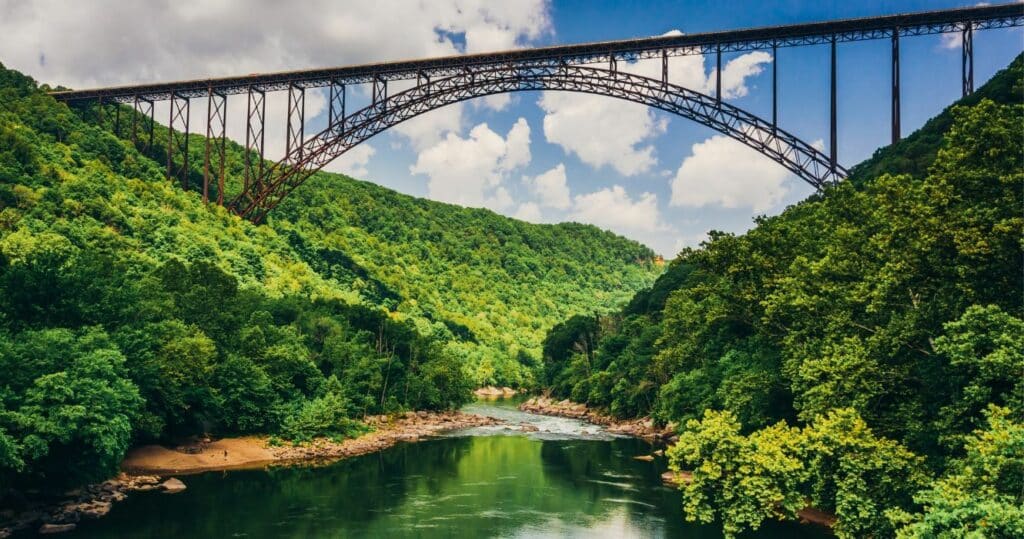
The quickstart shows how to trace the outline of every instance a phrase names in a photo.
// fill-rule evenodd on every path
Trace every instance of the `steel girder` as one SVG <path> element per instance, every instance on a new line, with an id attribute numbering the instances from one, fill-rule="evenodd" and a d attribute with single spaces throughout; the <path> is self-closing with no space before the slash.
<path id="1" fill-rule="evenodd" d="M 166 157 L 167 175 L 168 179 L 177 179 L 185 190 L 189 190 L 189 176 L 190 172 L 188 147 L 190 128 L 190 98 L 172 94 L 170 102 L 168 128 L 168 137 Z M 181 157 L 180 165 L 173 160 L 175 153 L 179 153 Z"/>
<path id="2" fill-rule="evenodd" d="M 613 97 L 642 104 L 684 117 L 716 130 L 764 154 L 819 190 L 844 178 L 848 172 L 819 150 L 766 120 L 708 95 L 663 81 L 619 71 L 572 65 L 537 67 L 507 66 L 493 69 L 465 70 L 453 76 L 420 84 L 339 119 L 271 166 L 230 204 L 235 212 L 258 223 L 285 197 L 314 173 L 353 147 L 387 129 L 416 116 L 458 102 L 500 93 L 547 90 L 579 92 Z"/>
<path id="3" fill-rule="evenodd" d="M 217 188 L 216 201 L 218 205 L 224 205 L 225 155 L 227 116 L 227 96 L 215 92 L 211 89 L 208 94 L 207 107 L 207 121 L 204 158 L 204 170 L 202 194 L 204 204 L 209 201 L 209 190 L 211 182 L 211 175 L 215 175 Z"/>
<path id="4" fill-rule="evenodd" d="M 266 95 L 262 89 L 252 86 L 248 88 L 247 101 L 246 130 L 244 164 L 243 194 L 260 190 L 259 182 L 264 173 L 264 158 Z"/>
<path id="5" fill-rule="evenodd" d="M 131 133 L 131 139 L 136 146 L 140 147 L 143 154 L 148 154 L 152 148 L 153 143 L 155 120 L 154 115 L 155 111 L 153 102 L 144 98 L 136 97 L 133 102 L 134 112 L 132 116 Z M 138 129 L 138 123 L 141 118 L 143 125 L 144 134 L 148 134 L 146 139 L 140 139 Z"/>

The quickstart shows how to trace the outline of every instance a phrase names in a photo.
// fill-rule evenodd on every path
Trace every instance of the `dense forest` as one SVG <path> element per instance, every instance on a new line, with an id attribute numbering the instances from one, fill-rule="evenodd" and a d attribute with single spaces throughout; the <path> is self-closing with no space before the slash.
<path id="1" fill-rule="evenodd" d="M 553 323 L 575 313 L 605 311 L 651 283 L 661 270 L 648 247 L 590 226 L 525 224 L 488 212 L 423 201 L 338 175 L 319 174 L 263 226 L 253 226 L 164 179 L 162 149 L 146 156 L 112 130 L 112 118 L 92 108 L 73 109 L 50 98 L 29 78 L 0 66 L 0 373 L 0 485 L 58 487 L 109 478 L 131 444 L 195 434 L 271 433 L 296 441 L 318 436 L 343 437 L 360 431 L 363 415 L 412 409 L 448 409 L 467 401 L 475 385 L 491 383 L 529 386 L 538 368 L 542 338 Z M 228 143 L 228 185 L 237 192 L 244 150 Z M 200 178 L 202 145 L 197 137 L 191 143 L 194 180 Z M 156 140 L 166 140 L 167 130 L 156 125 Z"/>
<path id="2" fill-rule="evenodd" d="M 701 522 L 722 521 L 728 535 L 756 528 L 767 519 L 792 519 L 807 504 L 838 516 L 834 530 L 839 537 L 1024 537 L 1024 154 L 1024 59 L 1019 57 L 981 89 L 943 112 L 920 130 L 853 169 L 850 180 L 791 207 L 779 216 L 759 219 L 746 235 L 715 233 L 700 248 L 684 250 L 650 289 L 638 293 L 618 314 L 572 317 L 555 326 L 544 341 L 544 382 L 554 394 L 598 407 L 623 418 L 651 414 L 657 421 L 676 425 L 681 439 L 669 452 L 673 468 L 692 472 L 692 481 L 683 486 L 685 518 Z"/>

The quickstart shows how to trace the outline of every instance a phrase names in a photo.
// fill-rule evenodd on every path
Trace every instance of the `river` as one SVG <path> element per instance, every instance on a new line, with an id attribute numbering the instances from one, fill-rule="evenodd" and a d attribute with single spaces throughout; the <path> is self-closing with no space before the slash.
<path id="1" fill-rule="evenodd" d="M 418 443 L 401 444 L 381 452 L 345 460 L 326 466 L 302 466 L 199 474 L 183 477 L 189 488 L 180 494 L 136 493 L 118 505 L 103 519 L 81 523 L 70 538 L 197 538 L 486 537 L 670 537 L 721 538 L 720 529 L 713 525 L 698 526 L 683 521 L 681 493 L 659 482 L 667 463 L 660 458 L 653 462 L 635 461 L 634 456 L 650 454 L 653 447 L 640 440 L 609 435 L 602 428 L 574 420 L 527 414 L 516 410 L 517 399 L 471 403 L 465 411 L 503 418 L 513 425 L 468 429 Z M 809 525 L 769 523 L 751 537 L 806 538 L 828 537 L 822 529 Z M 523 432 L 521 422 L 537 427 L 537 432 Z"/>

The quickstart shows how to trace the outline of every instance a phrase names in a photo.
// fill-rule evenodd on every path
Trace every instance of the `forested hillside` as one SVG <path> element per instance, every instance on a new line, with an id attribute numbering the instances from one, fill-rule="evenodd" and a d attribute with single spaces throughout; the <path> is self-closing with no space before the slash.
<path id="1" fill-rule="evenodd" d="M 487 212 L 422 201 L 336 175 L 320 174 L 265 226 L 253 226 L 173 185 L 163 177 L 162 155 L 142 156 L 131 143 L 96 122 L 95 110 L 72 110 L 45 95 L 30 78 L 0 67 L 0 374 L 0 485 L 65 485 L 106 478 L 115 471 L 129 444 L 189 434 L 276 433 L 288 439 L 347 435 L 362 428 L 356 421 L 365 414 L 410 409 L 445 409 L 464 403 L 475 384 L 530 384 L 546 328 L 572 313 L 602 311 L 651 282 L 659 270 L 648 248 L 587 225 L 528 225 Z M 241 172 L 242 149 L 229 144 L 229 185 L 237 186 Z M 202 164 L 200 138 L 191 141 L 192 163 Z M 166 140 L 167 132 L 157 125 L 157 140 Z"/>
<path id="2" fill-rule="evenodd" d="M 592 226 L 573 223 L 539 226 L 502 217 L 488 210 L 463 208 L 399 194 L 372 184 L 325 173 L 313 178 L 274 211 L 270 223 L 318 273 L 361 291 L 363 296 L 408 316 L 443 322 L 460 343 L 461 353 L 472 357 L 477 384 L 529 384 L 528 373 L 509 360 L 536 365 L 540 356 L 540 342 L 552 325 L 572 312 L 607 312 L 624 304 L 635 291 L 649 285 L 660 270 L 649 248 Z"/>
<path id="3" fill-rule="evenodd" d="M 693 471 L 693 481 L 684 486 L 684 514 L 693 521 L 722 520 L 729 535 L 759 525 L 764 519 L 791 519 L 807 504 L 838 515 L 835 531 L 840 537 L 1024 537 L 1024 138 L 1024 60 L 1020 57 L 976 93 L 944 112 L 908 138 L 853 169 L 852 179 L 775 216 L 756 220 L 756 227 L 742 236 L 716 233 L 701 248 L 684 250 L 650 290 L 640 292 L 617 316 L 573 316 L 550 331 L 544 346 L 545 382 L 557 396 L 572 398 L 626 417 L 644 415 L 679 426 L 680 442 L 668 452 L 675 468 Z"/>

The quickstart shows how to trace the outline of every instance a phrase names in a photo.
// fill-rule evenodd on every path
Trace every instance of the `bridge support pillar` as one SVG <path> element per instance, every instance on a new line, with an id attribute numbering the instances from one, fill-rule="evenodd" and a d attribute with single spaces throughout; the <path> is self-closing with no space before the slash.
<path id="1" fill-rule="evenodd" d="M 837 45 L 836 36 L 832 35 L 830 46 L 831 61 L 830 78 L 830 165 L 833 172 L 837 169 L 838 156 L 837 147 Z"/>
<path id="2" fill-rule="evenodd" d="M 891 43 L 891 136 L 892 145 L 896 143 L 901 139 L 901 112 L 900 69 L 899 38 L 899 28 L 894 28 Z"/>
<path id="3" fill-rule="evenodd" d="M 288 94 L 287 121 L 286 144 L 286 159 L 290 159 L 293 164 L 302 160 L 302 147 L 304 139 L 304 102 L 305 88 L 294 83 L 289 85 Z M 296 154 L 292 155 L 294 149 Z"/>
<path id="4" fill-rule="evenodd" d="M 962 32 L 962 95 L 965 97 L 974 92 L 974 66 L 973 43 L 973 26 L 971 22 L 967 22 Z"/>
<path id="5" fill-rule="evenodd" d="M 115 102 L 114 105 L 114 131 L 115 135 L 119 138 L 121 137 L 120 110 L 121 108 L 119 103 Z"/>
<path id="6" fill-rule="evenodd" d="M 226 125 L 226 118 L 227 100 L 226 96 L 209 88 L 208 95 L 203 186 L 203 203 L 209 203 L 209 189 L 211 181 L 211 174 L 215 174 L 217 185 L 216 202 L 219 206 L 224 204 L 224 188 Z"/>
<path id="7" fill-rule="evenodd" d="M 778 119 L 778 67 L 777 44 L 773 42 L 772 49 L 772 127 L 773 133 L 777 133 Z"/>
<path id="8" fill-rule="evenodd" d="M 669 78 L 668 57 L 667 50 L 662 50 L 662 77 L 661 79 L 663 88 L 667 90 L 669 82 Z"/>
<path id="9" fill-rule="evenodd" d="M 145 122 L 148 116 L 148 125 L 143 126 L 144 130 L 148 133 L 148 139 L 143 143 L 141 143 L 142 153 L 146 154 L 152 149 L 154 126 L 154 105 L 152 101 L 138 96 L 134 96 L 133 103 L 134 113 L 132 117 L 131 134 L 132 141 L 136 146 L 140 146 L 140 140 L 138 130 L 138 124 L 140 115 Z"/>
<path id="10" fill-rule="evenodd" d="M 720 103 L 722 99 L 722 86 L 721 82 L 722 68 L 722 56 L 721 45 L 719 44 L 716 48 L 716 102 Z"/>
<path id="11" fill-rule="evenodd" d="M 382 109 L 386 110 L 387 93 L 387 80 L 379 77 L 375 76 L 373 81 L 372 96 L 372 105 L 382 107 Z"/>
<path id="12" fill-rule="evenodd" d="M 178 179 L 185 190 L 189 189 L 189 164 L 188 145 L 190 110 L 190 99 L 172 92 L 170 98 L 168 130 L 167 165 L 167 179 Z M 181 166 L 177 168 L 173 157 L 176 152 L 181 154 Z M 182 129 L 176 130 L 176 125 L 180 125 Z"/>
<path id="13" fill-rule="evenodd" d="M 248 102 L 247 107 L 246 134 L 245 147 L 244 193 L 259 193 L 258 183 L 262 177 L 264 166 L 264 148 L 265 92 L 254 86 L 249 86 L 247 93 Z"/>
<path id="14" fill-rule="evenodd" d="M 345 129 L 344 122 L 346 115 L 346 90 L 345 85 L 332 79 L 329 89 L 329 109 L 328 126 L 335 130 L 339 135 L 344 133 Z M 337 122 L 338 128 L 334 127 Z"/>

